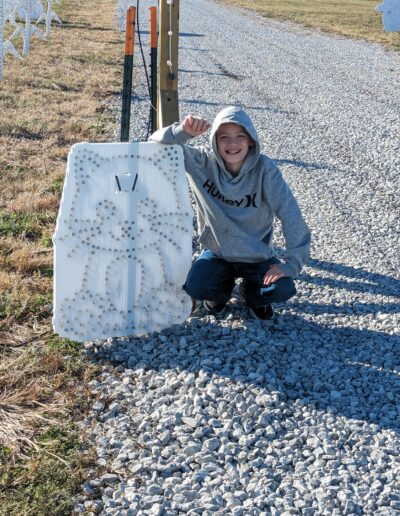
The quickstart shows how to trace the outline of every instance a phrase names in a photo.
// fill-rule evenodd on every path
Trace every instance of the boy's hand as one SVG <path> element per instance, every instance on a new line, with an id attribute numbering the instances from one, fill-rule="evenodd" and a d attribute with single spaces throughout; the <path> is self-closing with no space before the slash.
<path id="1" fill-rule="evenodd" d="M 198 136 L 204 133 L 210 128 L 210 124 L 204 119 L 189 115 L 184 118 L 183 123 L 183 127 L 185 131 L 193 137 Z"/>
<path id="2" fill-rule="evenodd" d="M 272 264 L 265 275 L 263 279 L 263 284 L 266 285 L 270 285 L 271 283 L 275 283 L 278 280 L 283 277 L 285 277 L 285 274 L 279 264 Z"/>

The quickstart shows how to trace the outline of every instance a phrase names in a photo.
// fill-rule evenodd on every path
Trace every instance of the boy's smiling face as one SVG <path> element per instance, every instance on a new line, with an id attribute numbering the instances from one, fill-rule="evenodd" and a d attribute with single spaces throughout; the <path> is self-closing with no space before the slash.
<path id="1" fill-rule="evenodd" d="M 216 140 L 218 151 L 223 160 L 228 171 L 234 174 L 238 174 L 246 158 L 250 148 L 254 146 L 254 142 L 243 127 L 234 123 L 224 123 L 217 129 Z"/>

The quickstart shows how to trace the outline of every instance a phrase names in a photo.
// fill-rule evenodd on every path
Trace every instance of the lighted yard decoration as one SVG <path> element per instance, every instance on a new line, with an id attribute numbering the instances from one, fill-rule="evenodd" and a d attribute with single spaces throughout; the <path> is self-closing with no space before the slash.
<path id="1" fill-rule="evenodd" d="M 46 27 L 45 34 L 47 38 L 50 34 L 51 30 L 51 24 L 54 19 L 59 25 L 63 25 L 61 20 L 57 14 L 53 9 L 53 5 L 57 3 L 60 3 L 60 0 L 48 0 L 47 9 L 46 13 L 44 10 L 40 16 L 39 16 L 37 20 L 37 24 L 43 21 L 45 22 Z"/>
<path id="2" fill-rule="evenodd" d="M 4 26 L 7 21 L 16 27 L 18 26 L 15 20 L 14 9 L 16 4 L 14 0 L 0 0 L 0 80 L 3 80 L 4 72 L 4 57 L 6 53 L 9 53 L 15 57 L 22 60 L 22 58 L 15 48 L 12 42 L 11 43 L 11 38 L 7 40 L 4 40 Z"/>
<path id="3" fill-rule="evenodd" d="M 390 32 L 400 32 L 400 0 L 383 0 L 383 2 L 376 7 L 377 11 L 383 14 L 382 19 L 385 31 Z"/>
<path id="4" fill-rule="evenodd" d="M 20 55 L 17 51 L 14 44 L 18 37 L 21 36 L 23 40 L 22 56 L 29 54 L 31 37 L 35 35 L 41 39 L 45 39 L 50 33 L 51 22 L 54 20 L 61 25 L 62 22 L 54 11 L 53 6 L 58 0 L 48 0 L 47 5 L 47 10 L 45 10 L 40 0 L 0 0 L 0 81 L 3 77 L 4 57 L 6 53 L 11 53 L 15 58 L 21 59 Z M 14 29 L 9 38 L 5 42 L 4 37 L 4 27 L 5 23 L 9 23 Z M 43 21 L 46 23 L 46 30 L 44 34 L 36 25 Z"/>
<path id="5" fill-rule="evenodd" d="M 10 39 L 12 39 L 20 34 L 23 39 L 23 46 L 22 55 L 26 56 L 29 52 L 30 48 L 30 42 L 33 35 L 35 35 L 41 39 L 45 39 L 45 34 L 33 23 L 39 13 L 43 12 L 43 6 L 36 0 L 20 0 L 17 9 L 19 11 L 19 15 L 24 21 L 23 26 L 17 25 L 16 29 Z"/>
<path id="6" fill-rule="evenodd" d="M 15 12 L 18 18 L 25 21 L 26 11 L 29 11 L 29 15 L 31 20 L 37 20 L 41 16 L 44 11 L 43 3 L 39 0 L 15 0 L 16 7 Z"/>
<path id="7" fill-rule="evenodd" d="M 137 335 L 160 330 L 175 323 L 182 323 L 190 314 L 191 302 L 182 287 L 191 264 L 193 216 L 183 162 L 183 154 L 180 147 L 148 143 L 123 143 L 95 144 L 84 143 L 73 146 L 69 154 L 66 179 L 54 238 L 55 252 L 54 330 L 61 336 L 80 341 L 118 336 Z"/>

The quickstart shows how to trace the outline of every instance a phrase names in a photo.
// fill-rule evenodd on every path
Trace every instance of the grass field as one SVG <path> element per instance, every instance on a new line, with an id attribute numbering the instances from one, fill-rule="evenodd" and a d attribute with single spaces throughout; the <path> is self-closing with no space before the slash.
<path id="1" fill-rule="evenodd" d="M 267 17 L 299 23 L 307 27 L 316 28 L 328 32 L 350 37 L 359 38 L 385 45 L 391 49 L 400 50 L 400 33 L 387 33 L 383 30 L 381 14 L 376 12 L 375 8 L 382 0 L 219 0 L 225 3 L 253 10 Z"/>
<path id="2" fill-rule="evenodd" d="M 56 10 L 63 20 L 63 27 L 54 26 L 49 42 L 33 40 L 29 55 L 23 64 L 7 56 L 5 62 L 5 79 L 0 85 L 0 381 L 0 515 L 53 515 L 70 514 L 73 493 L 78 491 L 92 460 L 90 450 L 83 454 L 80 449 L 83 438 L 74 422 L 83 418 L 90 396 L 84 385 L 95 373 L 95 367 L 82 358 L 77 344 L 55 336 L 51 330 L 52 290 L 52 236 L 59 205 L 69 148 L 79 141 L 110 141 L 116 121 L 108 106 L 121 90 L 124 37 L 113 29 L 116 0 L 63 0 Z M 268 16 L 300 22 L 349 36 L 362 37 L 399 49 L 399 35 L 387 35 L 383 32 L 379 15 L 374 12 L 376 0 L 307 1 L 271 1 L 230 0 L 238 5 L 254 9 Z"/>
<path id="3" fill-rule="evenodd" d="M 76 343 L 55 336 L 51 330 L 53 258 L 51 237 L 53 233 L 59 205 L 69 148 L 78 141 L 109 141 L 116 122 L 105 106 L 119 93 L 122 77 L 124 37 L 114 30 L 115 0 L 65 0 L 55 9 L 64 22 L 62 28 L 55 25 L 48 42 L 33 39 L 30 52 L 23 64 L 7 56 L 5 60 L 5 79 L 0 85 L 0 378 L 0 515 L 54 515 L 70 513 L 73 495 L 80 486 L 91 461 L 91 453 L 81 454 L 80 449 L 82 437 L 74 422 L 83 418 L 89 398 L 85 385 L 95 372 L 95 367 L 84 360 Z"/>

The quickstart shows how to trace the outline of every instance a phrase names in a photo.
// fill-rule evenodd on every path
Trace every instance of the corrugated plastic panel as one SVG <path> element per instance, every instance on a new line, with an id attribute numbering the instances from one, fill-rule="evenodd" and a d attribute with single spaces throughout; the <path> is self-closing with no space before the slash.
<path id="1" fill-rule="evenodd" d="M 178 146 L 168 146 L 155 143 L 121 143 L 99 144 L 81 143 L 73 146 L 69 154 L 65 184 L 53 242 L 55 247 L 54 309 L 53 330 L 61 336 L 78 341 L 101 339 L 116 336 L 138 335 L 160 330 L 173 324 L 183 322 L 190 314 L 191 300 L 181 289 L 192 261 L 192 245 L 193 215 L 184 168 L 182 149 Z"/>

